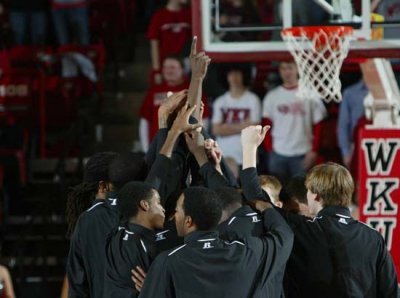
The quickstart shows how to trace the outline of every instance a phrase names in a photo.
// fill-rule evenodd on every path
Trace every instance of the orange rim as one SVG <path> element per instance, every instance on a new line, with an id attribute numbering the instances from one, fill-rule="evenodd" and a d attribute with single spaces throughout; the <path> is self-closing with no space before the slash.
<path id="1" fill-rule="evenodd" d="M 303 35 L 304 33 L 307 37 L 307 38 L 311 39 L 316 35 L 314 34 L 318 34 L 322 31 L 326 33 L 328 35 L 334 34 L 338 34 L 340 36 L 345 36 L 352 35 L 353 31 L 353 28 L 349 26 L 300 26 L 302 27 L 297 27 L 287 28 L 282 30 L 282 35 L 285 36 L 291 35 L 292 36 L 298 37 Z"/>

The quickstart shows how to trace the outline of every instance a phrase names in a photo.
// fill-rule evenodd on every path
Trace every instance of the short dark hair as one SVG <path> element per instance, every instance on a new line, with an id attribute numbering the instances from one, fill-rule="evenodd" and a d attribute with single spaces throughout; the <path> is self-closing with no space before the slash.
<path id="1" fill-rule="evenodd" d="M 225 89 L 229 89 L 229 84 L 227 79 L 228 73 L 234 71 L 238 71 L 242 73 L 243 83 L 244 86 L 249 87 L 251 84 L 252 77 L 251 75 L 251 71 L 252 67 L 251 64 L 245 63 L 225 63 L 227 64 L 222 64 L 220 67 L 220 72 L 221 82 L 223 86 Z"/>
<path id="2" fill-rule="evenodd" d="M 127 183 L 122 187 L 118 193 L 118 205 L 122 221 L 129 221 L 129 219 L 137 215 L 139 208 L 139 204 L 141 200 L 146 200 L 146 201 L 150 200 L 153 196 L 155 191 L 150 185 L 143 182 L 138 182 L 135 181 Z"/>
<path id="3" fill-rule="evenodd" d="M 109 177 L 108 172 L 109 170 L 109 166 L 114 159 L 119 155 L 114 152 L 99 152 L 92 155 L 88 161 L 85 166 L 84 173 L 84 182 L 90 183 L 92 182 L 109 181 Z"/>
<path id="4" fill-rule="evenodd" d="M 296 199 L 301 203 L 306 204 L 308 204 L 307 199 L 307 190 L 305 186 L 305 176 L 295 176 L 291 178 L 289 182 L 286 186 L 286 191 L 289 197 L 292 198 L 294 197 Z"/>
<path id="5" fill-rule="evenodd" d="M 215 190 L 216 194 L 217 194 L 221 204 L 221 206 L 223 210 L 232 205 L 236 203 L 241 204 L 242 204 L 242 196 L 238 189 L 237 189 L 230 187 L 221 187 L 216 189 Z"/>
<path id="6" fill-rule="evenodd" d="M 216 192 L 211 190 L 204 187 L 189 187 L 184 190 L 184 199 L 183 206 L 184 214 L 191 217 L 198 230 L 206 231 L 210 230 L 215 229 L 219 222 L 222 214 L 222 208 L 221 203 Z"/>
<path id="7" fill-rule="evenodd" d="M 120 189 L 127 183 L 131 181 L 142 181 L 146 178 L 147 172 L 147 166 L 145 162 L 145 157 L 144 153 L 133 153 L 132 152 L 121 155 L 112 162 L 109 169 L 109 174 L 110 180 L 116 190 Z"/>

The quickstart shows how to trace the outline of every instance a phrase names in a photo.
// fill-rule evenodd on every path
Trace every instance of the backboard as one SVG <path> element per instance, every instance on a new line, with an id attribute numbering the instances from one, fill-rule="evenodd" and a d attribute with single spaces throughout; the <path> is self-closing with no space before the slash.
<path id="1" fill-rule="evenodd" d="M 256 8 L 259 18 L 256 22 L 245 24 L 227 24 L 224 20 L 223 10 L 227 0 L 192 0 L 193 34 L 198 36 L 198 42 L 214 61 L 263 61 L 287 59 L 291 57 L 280 36 L 281 29 L 300 25 L 304 26 L 341 25 L 351 25 L 354 29 L 354 38 L 350 47 L 349 58 L 400 58 L 400 4 L 398 0 L 383 0 L 375 11 L 384 14 L 386 18 L 384 22 L 371 21 L 371 0 L 337 0 L 332 2 L 350 2 L 350 8 L 345 8 L 349 12 L 346 20 L 338 20 L 337 16 L 328 14 L 317 2 L 321 0 L 263 0 L 251 1 L 258 3 Z M 240 41 L 228 40 L 220 37 L 239 32 L 246 34 L 254 33 L 255 38 L 245 38 Z M 384 28 L 384 36 L 382 40 L 370 40 L 372 29 Z"/>

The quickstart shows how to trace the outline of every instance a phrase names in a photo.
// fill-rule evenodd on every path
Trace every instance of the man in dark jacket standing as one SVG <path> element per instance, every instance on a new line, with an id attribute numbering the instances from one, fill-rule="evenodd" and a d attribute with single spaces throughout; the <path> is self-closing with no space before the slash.
<path id="1" fill-rule="evenodd" d="M 141 182 L 129 182 L 119 191 L 119 203 L 120 213 L 125 224 L 117 229 L 113 235 L 107 240 L 106 249 L 106 267 L 104 297 L 137 297 L 138 293 L 131 279 L 131 269 L 139 266 L 147 270 L 157 254 L 155 229 L 162 229 L 164 222 L 164 209 L 161 205 L 160 197 L 157 191 L 148 184 Z"/>

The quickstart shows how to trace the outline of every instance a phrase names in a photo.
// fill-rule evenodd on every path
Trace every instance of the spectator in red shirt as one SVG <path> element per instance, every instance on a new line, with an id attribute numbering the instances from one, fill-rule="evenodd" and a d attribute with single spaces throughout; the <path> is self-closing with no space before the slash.
<path id="1" fill-rule="evenodd" d="M 179 0 L 168 0 L 166 6 L 155 12 L 151 19 L 147 34 L 147 36 L 151 44 L 151 53 L 153 70 L 155 74 L 154 79 L 157 84 L 161 84 L 161 78 L 160 69 L 164 59 L 171 54 L 186 56 L 186 53 L 181 53 L 191 40 L 191 12 L 190 8 L 184 4 L 187 1 Z"/>
<path id="2" fill-rule="evenodd" d="M 176 56 L 169 56 L 163 61 L 162 74 L 163 83 L 159 85 L 153 85 L 148 91 L 140 109 L 140 122 L 139 129 L 140 139 L 143 151 L 146 152 L 158 129 L 158 109 L 161 104 L 167 97 L 167 92 L 172 92 L 174 93 L 189 88 L 190 81 L 184 74 L 183 65 L 183 61 Z M 205 107 L 203 118 L 203 127 L 207 127 L 207 119 L 209 114 L 207 102 L 203 96 L 202 100 L 205 105 Z"/>

